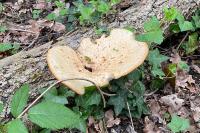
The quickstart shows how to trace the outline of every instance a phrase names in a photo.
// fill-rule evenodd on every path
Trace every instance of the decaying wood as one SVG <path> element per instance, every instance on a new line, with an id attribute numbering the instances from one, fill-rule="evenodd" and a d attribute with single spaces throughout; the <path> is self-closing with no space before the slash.
<path id="1" fill-rule="evenodd" d="M 29 83 L 31 86 L 32 94 L 37 91 L 37 89 L 48 86 L 52 83 L 54 78 L 49 71 L 46 62 L 46 52 L 52 45 L 56 45 L 50 42 L 41 46 L 28 51 L 24 51 L 4 59 L 0 60 L 0 101 L 4 102 L 8 108 L 10 98 L 15 91 L 15 89 L 19 88 L 23 83 Z M 132 4 L 128 9 L 118 14 L 117 14 L 116 18 L 113 22 L 108 25 L 109 28 L 122 27 L 130 25 L 134 27 L 140 31 L 142 30 L 142 26 L 145 21 L 152 16 L 156 15 L 158 18 L 162 18 L 163 12 L 163 7 L 168 6 L 174 6 L 178 8 L 186 15 L 200 6 L 200 0 L 139 0 L 135 0 L 128 4 Z M 68 45 L 74 48 L 78 47 L 80 40 L 84 37 L 88 37 L 92 36 L 93 32 L 92 28 L 90 29 L 80 29 L 68 35 L 61 37 L 57 43 L 57 44 Z"/>

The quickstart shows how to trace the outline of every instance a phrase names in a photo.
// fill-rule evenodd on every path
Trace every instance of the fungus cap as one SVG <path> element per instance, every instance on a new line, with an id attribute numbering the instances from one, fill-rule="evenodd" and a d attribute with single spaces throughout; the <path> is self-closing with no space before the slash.
<path id="1" fill-rule="evenodd" d="M 60 80 L 72 78 L 84 78 L 93 81 L 96 85 L 100 86 L 104 86 L 108 84 L 110 80 L 119 78 L 129 73 L 135 69 L 143 63 L 148 54 L 148 45 L 145 43 L 136 41 L 133 33 L 127 30 L 123 29 L 113 29 L 108 37 L 103 36 L 94 42 L 91 41 L 90 38 L 85 38 L 82 40 L 78 49 L 74 50 L 68 46 L 55 46 L 48 51 L 47 56 L 47 62 L 50 70 L 57 79 Z M 79 94 L 84 94 L 85 91 L 85 87 L 92 86 L 93 84 L 87 81 L 77 80 L 69 81 L 63 81 L 62 83 L 67 86 L 74 91 Z"/>

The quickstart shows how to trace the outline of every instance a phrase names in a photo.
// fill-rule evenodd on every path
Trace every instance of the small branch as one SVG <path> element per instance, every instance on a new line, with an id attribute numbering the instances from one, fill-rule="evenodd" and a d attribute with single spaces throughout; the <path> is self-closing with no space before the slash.
<path id="1" fill-rule="evenodd" d="M 131 113 L 130 110 L 129 104 L 127 100 L 126 105 L 127 103 L 127 107 L 129 114 L 130 119 L 132 127 L 133 129 L 134 127 L 134 126 Z"/>
<path id="2" fill-rule="evenodd" d="M 176 49 L 176 53 L 180 47 L 187 37 L 188 37 L 189 33 L 188 31 L 186 34 L 179 44 Z"/>
<path id="3" fill-rule="evenodd" d="M 30 31 L 29 30 L 17 29 L 10 28 L 9 30 L 14 31 L 26 32 L 36 34 L 38 33 Z"/>
<path id="4" fill-rule="evenodd" d="M 101 94 L 104 106 L 105 109 L 106 103 L 104 95 L 110 96 L 114 96 L 116 94 L 109 94 L 102 91 L 99 86 L 96 85 L 96 83 L 90 80 L 83 78 L 72 78 L 70 79 L 66 79 L 58 81 L 53 84 L 49 87 L 41 94 L 27 107 L 25 109 L 17 118 L 21 118 L 35 103 L 48 91 L 53 87 L 58 84 L 64 81 L 75 80 L 82 80 L 87 81 L 91 83 L 97 88 L 100 93 Z"/>

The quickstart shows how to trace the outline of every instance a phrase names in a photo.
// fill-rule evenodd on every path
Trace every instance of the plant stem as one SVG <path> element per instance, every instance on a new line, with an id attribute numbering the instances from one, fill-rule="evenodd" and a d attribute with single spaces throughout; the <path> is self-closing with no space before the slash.
<path id="1" fill-rule="evenodd" d="M 41 94 L 27 107 L 25 109 L 17 118 L 21 118 L 35 103 L 48 91 L 56 85 L 64 81 L 75 80 L 82 80 L 87 81 L 91 83 L 97 88 L 101 95 L 103 102 L 104 107 L 105 109 L 106 103 L 104 95 L 109 96 L 113 96 L 116 94 L 109 94 L 102 91 L 99 86 L 96 85 L 96 83 L 90 80 L 83 78 L 72 78 L 70 79 L 66 79 L 58 81 L 53 84 L 49 87 Z"/>

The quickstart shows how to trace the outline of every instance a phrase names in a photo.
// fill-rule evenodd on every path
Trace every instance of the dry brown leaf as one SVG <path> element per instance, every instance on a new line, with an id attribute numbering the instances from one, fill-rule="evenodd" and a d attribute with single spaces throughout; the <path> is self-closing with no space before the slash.
<path id="1" fill-rule="evenodd" d="M 115 125 L 120 125 L 118 124 L 122 121 L 118 118 L 115 119 L 114 116 L 114 112 L 111 110 L 109 110 L 105 112 L 106 126 L 110 128 L 111 127 L 113 127 Z"/>
<path id="2" fill-rule="evenodd" d="M 44 0 L 37 0 L 36 4 L 33 5 L 34 9 L 41 9 L 39 10 L 43 9 L 46 9 L 47 5 L 47 2 Z"/>
<path id="3" fill-rule="evenodd" d="M 61 24 L 63 23 L 56 22 L 55 23 L 52 28 L 53 28 L 53 30 L 57 32 L 62 33 L 65 31 L 65 25 Z"/>
<path id="4" fill-rule="evenodd" d="M 192 107 L 190 107 L 192 112 L 192 116 L 194 120 L 197 124 L 197 125 L 200 129 L 200 122 L 199 124 L 200 118 L 200 98 L 199 97 L 195 98 L 195 99 L 190 101 L 190 106 Z"/>
<path id="5" fill-rule="evenodd" d="M 184 101 L 185 100 L 178 98 L 176 94 L 172 94 L 170 95 L 169 95 L 161 97 L 160 101 L 164 104 L 170 107 L 172 107 L 170 108 L 174 111 L 178 111 L 183 105 Z"/>
<path id="6" fill-rule="evenodd" d="M 196 65 L 192 65 L 193 69 L 199 74 L 200 74 L 200 67 Z"/>

